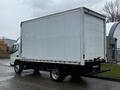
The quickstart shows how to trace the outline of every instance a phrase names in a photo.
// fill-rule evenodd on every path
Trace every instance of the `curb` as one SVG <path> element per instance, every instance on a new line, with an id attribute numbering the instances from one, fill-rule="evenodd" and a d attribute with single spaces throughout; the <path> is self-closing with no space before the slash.
<path id="1" fill-rule="evenodd" d="M 97 76 L 86 75 L 83 77 L 87 77 L 99 79 L 112 81 L 120 82 L 120 79 L 112 78 L 103 77 Z"/>

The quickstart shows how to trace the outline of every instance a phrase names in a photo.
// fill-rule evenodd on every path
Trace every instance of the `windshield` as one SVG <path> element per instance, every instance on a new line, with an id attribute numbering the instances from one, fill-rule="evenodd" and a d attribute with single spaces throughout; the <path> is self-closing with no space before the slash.
<path id="1" fill-rule="evenodd" d="M 16 52 L 16 50 L 17 52 L 19 48 L 19 44 L 14 44 L 11 48 L 10 54 L 12 54 Z"/>
<path id="2" fill-rule="evenodd" d="M 20 36 L 16 41 L 17 42 L 13 44 L 10 49 L 10 54 L 12 54 L 16 52 L 17 50 L 18 52 L 20 40 Z"/>

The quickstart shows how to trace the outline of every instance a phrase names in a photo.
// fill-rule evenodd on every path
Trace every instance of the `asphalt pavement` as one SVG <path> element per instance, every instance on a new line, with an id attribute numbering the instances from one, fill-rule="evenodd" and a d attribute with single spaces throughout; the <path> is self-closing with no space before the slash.
<path id="1" fill-rule="evenodd" d="M 81 79 L 75 80 L 74 80 L 69 76 L 62 82 L 55 82 L 50 79 L 49 72 L 45 72 L 43 71 L 39 72 L 42 74 L 38 75 L 33 75 L 33 70 L 31 70 L 23 71 L 22 75 L 20 76 L 19 76 L 14 73 L 14 69 L 9 64 L 9 59 L 7 60 L 0 60 L 0 90 L 120 90 L 120 83 L 118 82 L 104 80 L 91 78 L 83 77 L 79 78 Z"/>

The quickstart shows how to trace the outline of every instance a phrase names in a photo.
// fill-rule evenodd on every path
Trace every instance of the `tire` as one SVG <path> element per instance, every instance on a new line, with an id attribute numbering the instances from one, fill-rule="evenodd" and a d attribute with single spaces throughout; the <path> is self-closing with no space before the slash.
<path id="1" fill-rule="evenodd" d="M 57 68 L 53 68 L 50 72 L 50 76 L 52 80 L 60 82 L 64 80 L 65 78 L 65 74 L 62 72 L 63 71 Z"/>
<path id="2" fill-rule="evenodd" d="M 14 70 L 16 73 L 17 74 L 21 74 L 23 70 L 22 64 L 20 62 L 16 62 L 14 66 Z"/>

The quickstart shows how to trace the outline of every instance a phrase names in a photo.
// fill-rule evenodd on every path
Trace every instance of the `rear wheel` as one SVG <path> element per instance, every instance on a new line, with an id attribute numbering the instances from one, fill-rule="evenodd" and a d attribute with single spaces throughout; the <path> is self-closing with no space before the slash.
<path id="1" fill-rule="evenodd" d="M 14 70 L 16 73 L 17 74 L 21 74 L 23 70 L 22 64 L 20 62 L 16 62 L 14 66 Z"/>
<path id="2" fill-rule="evenodd" d="M 63 71 L 57 68 L 53 68 L 50 73 L 50 76 L 52 80 L 57 81 L 63 81 L 65 78 L 65 74 L 62 72 Z"/>

